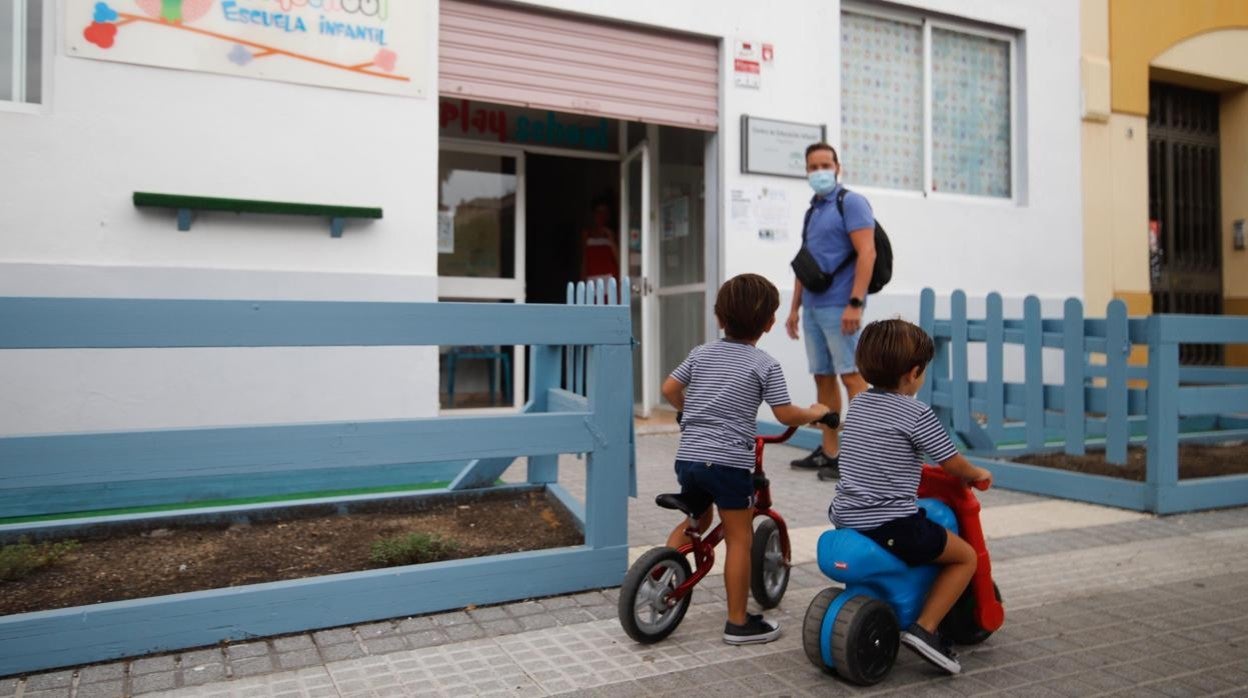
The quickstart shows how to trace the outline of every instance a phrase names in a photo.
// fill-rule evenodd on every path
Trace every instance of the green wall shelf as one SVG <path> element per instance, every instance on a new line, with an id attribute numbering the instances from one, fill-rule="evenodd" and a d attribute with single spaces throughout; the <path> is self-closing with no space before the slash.
<path id="1" fill-rule="evenodd" d="M 285 215 L 301 215 L 329 218 L 331 238 L 341 237 L 347 219 L 382 219 L 383 213 L 382 208 L 299 203 L 167 194 L 144 192 L 133 192 L 133 202 L 136 207 L 162 208 L 175 210 L 177 214 L 177 226 L 179 231 L 189 231 L 196 212 L 205 211 Z"/>

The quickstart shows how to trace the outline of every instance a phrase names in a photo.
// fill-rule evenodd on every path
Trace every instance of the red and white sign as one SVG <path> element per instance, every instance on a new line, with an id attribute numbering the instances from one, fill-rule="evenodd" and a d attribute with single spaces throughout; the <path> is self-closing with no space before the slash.
<path id="1" fill-rule="evenodd" d="M 759 44 L 754 41 L 737 39 L 735 42 L 734 58 L 744 60 L 757 62 L 759 59 Z"/>
<path id="2" fill-rule="evenodd" d="M 738 58 L 734 60 L 734 67 L 735 85 L 739 87 L 745 87 L 758 89 L 760 85 L 760 64 L 756 61 L 746 60 Z"/>

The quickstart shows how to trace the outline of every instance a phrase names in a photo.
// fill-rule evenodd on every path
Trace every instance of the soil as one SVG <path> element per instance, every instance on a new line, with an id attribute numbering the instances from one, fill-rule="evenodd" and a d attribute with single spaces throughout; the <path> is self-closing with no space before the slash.
<path id="1" fill-rule="evenodd" d="M 488 495 L 471 499 L 406 505 L 387 504 L 378 510 L 336 514 L 320 510 L 281 519 L 240 523 L 203 524 L 130 531 L 99 538 L 75 536 L 81 546 L 57 563 L 20 580 L 0 583 L 0 615 L 19 613 L 371 569 L 378 566 L 369 561 L 371 544 L 380 539 L 412 533 L 431 533 L 456 542 L 458 550 L 445 559 L 463 558 L 583 544 L 582 534 L 564 508 L 540 492 Z"/>
<path id="2" fill-rule="evenodd" d="M 1147 454 L 1145 447 L 1129 447 L 1128 452 L 1128 462 L 1125 466 L 1108 463 L 1103 452 L 1091 452 L 1082 456 L 1071 456 L 1061 453 L 1035 454 L 1012 459 L 1014 462 L 1144 482 Z M 1223 445 L 1179 445 L 1179 479 L 1187 479 L 1225 475 L 1248 474 L 1248 443 L 1238 443 Z"/>

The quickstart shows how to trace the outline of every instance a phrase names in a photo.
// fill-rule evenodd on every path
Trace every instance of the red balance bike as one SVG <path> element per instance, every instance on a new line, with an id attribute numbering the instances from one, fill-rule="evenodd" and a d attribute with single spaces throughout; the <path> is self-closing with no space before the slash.
<path id="1" fill-rule="evenodd" d="M 686 531 L 690 541 L 678 549 L 662 546 L 649 549 L 629 568 L 621 588 L 618 606 L 620 622 L 628 636 L 640 643 L 655 643 L 670 635 L 681 622 L 690 604 L 693 589 L 713 568 L 716 548 L 723 539 L 722 521 L 704 535 L 698 528 L 696 516 L 680 494 L 668 493 L 656 496 L 656 503 L 659 507 L 683 512 L 689 519 Z M 782 435 L 755 436 L 754 497 L 754 515 L 756 522 L 751 553 L 751 592 L 758 604 L 766 609 L 775 608 L 783 598 L 789 581 L 791 553 L 787 527 L 782 516 L 772 508 L 770 485 L 763 468 L 764 445 L 785 442 L 796 432 L 796 427 L 789 427 Z M 818 423 L 834 428 L 839 425 L 840 414 L 830 413 Z M 696 569 L 691 570 L 687 556 L 691 551 Z"/>

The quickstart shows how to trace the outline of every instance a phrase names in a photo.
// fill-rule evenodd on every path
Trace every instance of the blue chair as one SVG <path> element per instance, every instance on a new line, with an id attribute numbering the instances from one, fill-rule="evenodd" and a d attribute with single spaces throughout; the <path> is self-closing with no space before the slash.
<path id="1" fill-rule="evenodd" d="M 494 405 L 496 392 L 495 381 L 495 361 L 502 365 L 502 391 L 505 403 L 511 403 L 511 363 L 510 356 L 498 347 L 474 346 L 476 347 L 452 347 L 447 354 L 448 369 L 447 390 L 449 407 L 454 407 L 455 399 L 456 366 L 459 360 L 488 360 L 487 366 L 490 395 L 490 403 Z"/>

